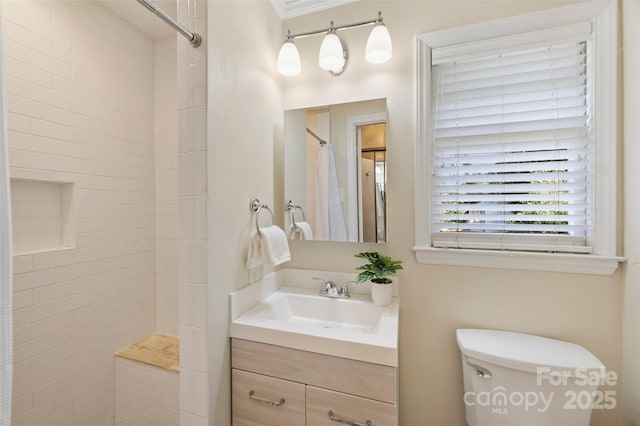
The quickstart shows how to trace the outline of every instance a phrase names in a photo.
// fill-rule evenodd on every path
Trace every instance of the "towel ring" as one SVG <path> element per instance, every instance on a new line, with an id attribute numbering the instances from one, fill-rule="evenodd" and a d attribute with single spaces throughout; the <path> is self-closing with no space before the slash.
<path id="1" fill-rule="evenodd" d="M 291 238 L 295 232 L 300 230 L 300 228 L 297 224 L 295 220 L 295 214 L 296 210 L 300 211 L 302 215 L 302 221 L 306 221 L 305 213 L 303 209 L 300 205 L 296 205 L 290 200 L 286 203 L 285 207 L 290 213 L 290 218 L 292 226 L 291 232 L 289 237 Z"/>
<path id="2" fill-rule="evenodd" d="M 295 221 L 295 211 L 298 210 L 301 212 L 302 216 L 302 221 L 306 221 L 306 219 L 305 214 L 303 209 L 300 205 L 296 205 L 290 200 L 286 203 L 285 208 L 290 211 L 290 216 L 293 227 L 296 228 L 298 227 Z"/>
<path id="3" fill-rule="evenodd" d="M 272 225 L 275 224 L 274 214 L 267 204 L 261 204 L 258 198 L 253 198 L 250 202 L 250 209 L 257 214 L 255 214 L 255 223 L 257 232 L 261 235 L 259 224 L 259 219 L 260 213 L 262 209 L 266 209 L 270 213 Z"/>
<path id="4" fill-rule="evenodd" d="M 302 221 L 306 221 L 305 215 L 304 211 L 301 206 L 297 205 L 294 205 L 291 211 L 291 217 L 292 225 L 297 228 L 298 226 L 296 223 L 295 218 L 295 214 L 296 210 L 299 210 L 301 212 L 302 216 Z"/>

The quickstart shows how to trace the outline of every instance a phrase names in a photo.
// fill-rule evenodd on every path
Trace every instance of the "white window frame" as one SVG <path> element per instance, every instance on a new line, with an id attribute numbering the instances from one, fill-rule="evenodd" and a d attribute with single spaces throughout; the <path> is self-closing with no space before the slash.
<path id="1" fill-rule="evenodd" d="M 416 57 L 417 127 L 415 193 L 415 245 L 413 249 L 418 263 L 446 265 L 452 265 L 608 275 L 613 274 L 624 258 L 616 256 L 617 174 L 617 4 L 615 0 L 590 1 L 554 9 L 418 35 L 416 41 Z M 431 49 L 539 31 L 549 30 L 585 22 L 591 23 L 593 30 L 594 74 L 594 107 L 593 112 L 595 139 L 593 228 L 591 245 L 593 249 L 592 254 L 549 253 L 471 249 L 433 248 L 431 238 L 431 179 L 432 155 L 430 134 L 431 112 Z"/>

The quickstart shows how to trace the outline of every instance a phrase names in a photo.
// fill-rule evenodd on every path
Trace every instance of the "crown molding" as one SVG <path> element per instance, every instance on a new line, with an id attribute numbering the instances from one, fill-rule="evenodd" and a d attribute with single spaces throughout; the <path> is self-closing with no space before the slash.
<path id="1" fill-rule="evenodd" d="M 271 0 L 272 5 L 278 14 L 282 19 L 287 19 L 305 15 L 346 4 L 360 0 Z"/>
<path id="2" fill-rule="evenodd" d="M 281 19 L 284 19 L 286 6 L 285 4 L 285 0 L 271 0 L 270 2 L 277 14 Z"/>

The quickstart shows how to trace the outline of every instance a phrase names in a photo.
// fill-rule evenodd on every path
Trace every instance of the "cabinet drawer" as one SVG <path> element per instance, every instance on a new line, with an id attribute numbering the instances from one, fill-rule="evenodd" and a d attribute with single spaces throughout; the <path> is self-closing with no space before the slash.
<path id="1" fill-rule="evenodd" d="M 393 367 L 310 352 L 233 338 L 232 339 L 232 368 L 258 373 L 328 389 L 332 389 L 350 394 L 392 403 L 397 403 L 397 369 Z"/>
<path id="2" fill-rule="evenodd" d="M 356 424 L 367 425 L 367 420 L 371 421 L 370 426 L 397 426 L 397 405 L 372 400 L 314 387 L 306 386 L 306 426 L 334 426 L 345 423 L 337 421 L 341 419 Z M 329 416 L 329 410 L 336 419 L 332 420 Z"/>
<path id="3" fill-rule="evenodd" d="M 232 374 L 232 413 L 234 426 L 305 426 L 305 385 L 233 369 Z"/>

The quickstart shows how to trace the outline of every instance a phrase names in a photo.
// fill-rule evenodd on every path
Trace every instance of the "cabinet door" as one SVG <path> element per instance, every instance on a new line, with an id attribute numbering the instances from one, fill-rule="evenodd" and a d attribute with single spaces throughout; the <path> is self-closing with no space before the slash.
<path id="1" fill-rule="evenodd" d="M 307 386 L 306 393 L 306 426 L 335 426 L 339 424 L 370 426 L 397 426 L 397 405 L 386 403 L 333 391 Z"/>
<path id="2" fill-rule="evenodd" d="M 284 425 L 291 426 L 305 426 L 305 385 L 239 370 L 232 369 L 232 413 L 234 426 L 280 426 Z"/>

